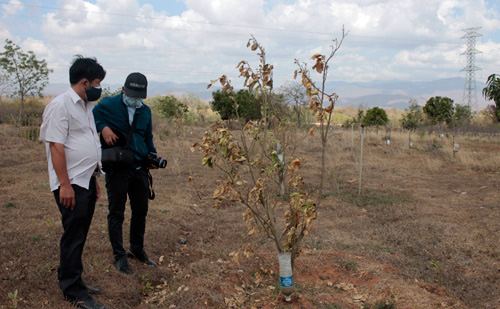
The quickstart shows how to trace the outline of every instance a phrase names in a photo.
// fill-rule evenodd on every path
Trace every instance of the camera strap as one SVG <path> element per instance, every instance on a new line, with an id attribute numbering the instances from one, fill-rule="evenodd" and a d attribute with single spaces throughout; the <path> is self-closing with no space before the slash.
<path id="1" fill-rule="evenodd" d="M 149 170 L 149 168 L 147 174 L 148 174 L 149 190 L 149 197 L 148 195 L 149 200 L 154 200 L 155 198 L 155 193 L 153 189 L 153 178 Z"/>

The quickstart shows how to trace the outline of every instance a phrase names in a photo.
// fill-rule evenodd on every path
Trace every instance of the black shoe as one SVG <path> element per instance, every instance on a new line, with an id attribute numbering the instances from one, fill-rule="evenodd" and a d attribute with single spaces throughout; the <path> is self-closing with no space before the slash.
<path id="1" fill-rule="evenodd" d="M 147 265 L 153 266 L 157 266 L 158 264 L 150 259 L 149 258 L 145 252 L 146 251 L 134 252 L 130 252 L 129 250 L 128 255 L 128 257 L 137 259 L 143 263 Z"/>
<path id="2" fill-rule="evenodd" d="M 79 308 L 92 309 L 106 309 L 106 306 L 105 306 L 92 298 L 90 296 L 82 300 L 73 301 L 74 305 Z"/>
<path id="3" fill-rule="evenodd" d="M 132 271 L 129 265 L 128 261 L 127 256 L 125 256 L 117 260 L 116 265 L 118 271 L 124 274 L 132 274 Z"/>
<path id="4" fill-rule="evenodd" d="M 86 289 L 88 290 L 88 294 L 91 295 L 95 295 L 100 294 L 102 293 L 101 289 L 90 286 L 85 284 Z"/>

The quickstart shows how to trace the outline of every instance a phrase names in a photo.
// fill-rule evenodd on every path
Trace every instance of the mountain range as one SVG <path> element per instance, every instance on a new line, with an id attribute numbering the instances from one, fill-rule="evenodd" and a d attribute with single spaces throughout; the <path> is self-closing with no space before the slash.
<path id="1" fill-rule="evenodd" d="M 357 107 L 361 105 L 364 108 L 371 108 L 376 106 L 383 108 L 395 108 L 404 109 L 408 107 L 408 103 L 410 99 L 415 99 L 422 107 L 430 97 L 437 96 L 448 97 L 454 100 L 454 104 L 466 104 L 463 101 L 465 81 L 463 77 L 455 77 L 453 78 L 441 79 L 423 82 L 403 81 L 382 81 L 360 82 L 331 81 L 326 83 L 326 88 L 329 93 L 334 92 L 338 94 L 339 98 L 336 106 L 341 107 L 350 106 Z M 207 89 L 207 83 L 183 83 L 150 81 L 148 87 L 148 96 L 167 95 L 174 95 L 180 97 L 189 93 L 196 95 L 203 101 L 209 102 L 212 97 L 212 92 L 220 88 L 214 87 Z M 484 82 L 476 81 L 476 90 L 477 106 L 479 110 L 483 109 L 487 104 L 494 104 L 485 100 L 481 94 L 482 90 L 485 86 Z M 66 90 L 68 86 L 67 84 L 49 84 L 44 92 L 47 95 L 56 95 Z M 102 87 L 108 87 L 112 91 L 121 88 L 121 85 L 111 85 L 103 82 Z"/>

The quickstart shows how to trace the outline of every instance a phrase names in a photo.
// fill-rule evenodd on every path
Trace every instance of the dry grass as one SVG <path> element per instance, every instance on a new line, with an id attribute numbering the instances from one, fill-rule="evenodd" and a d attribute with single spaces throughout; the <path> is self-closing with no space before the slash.
<path id="1" fill-rule="evenodd" d="M 500 245 L 499 241 L 500 221 L 498 174 L 500 140 L 481 140 L 459 137 L 456 141 L 460 146 L 457 157 L 453 159 L 451 139 L 413 135 L 414 149 L 408 149 L 408 134 L 393 132 L 389 147 L 382 138 L 386 132 L 367 132 L 364 145 L 362 194 L 358 196 L 359 132 L 352 139 L 350 131 L 331 131 L 326 192 L 314 229 L 305 240 L 304 254 L 298 258 L 295 272 L 296 292 L 291 304 L 284 303 L 277 290 L 277 260 L 275 250 L 268 241 L 248 237 L 241 217 L 242 207 L 235 205 L 213 210 L 211 196 L 219 173 L 201 166 L 201 156 L 188 150 L 191 144 L 201 139 L 203 128 L 184 128 L 178 137 L 171 125 L 156 119 L 155 134 L 158 151 L 168 159 L 167 169 L 153 171 L 156 199 L 151 203 L 146 234 L 146 250 L 153 259 L 162 261 L 159 267 L 151 268 L 132 261 L 133 275 L 124 277 L 115 270 L 106 231 L 107 204 L 105 195 L 98 203 L 84 254 L 84 280 L 105 290 L 97 298 L 111 308 L 210 308 L 358 308 L 382 301 L 393 303 L 398 308 L 496 308 L 500 306 Z M 61 232 L 59 213 L 49 189 L 44 145 L 19 138 L 19 128 L 0 124 L 0 309 L 15 305 L 8 293 L 18 290 L 18 308 L 68 308 L 57 285 L 58 243 Z M 309 190 L 317 192 L 321 150 L 317 137 L 305 139 L 297 153 L 306 158 L 304 177 Z M 254 245 L 255 257 L 234 262 L 232 252 L 242 249 L 248 241 Z M 194 186 L 188 183 L 189 176 L 195 177 Z M 127 209 L 126 222 L 131 214 Z"/>

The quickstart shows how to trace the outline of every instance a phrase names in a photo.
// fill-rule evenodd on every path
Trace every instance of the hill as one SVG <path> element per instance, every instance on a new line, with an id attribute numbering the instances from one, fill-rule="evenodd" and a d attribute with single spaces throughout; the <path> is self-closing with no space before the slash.
<path id="1" fill-rule="evenodd" d="M 462 101 L 465 83 L 463 78 L 459 77 L 443 79 L 423 82 L 401 81 L 389 81 L 353 82 L 335 81 L 327 82 L 327 90 L 330 92 L 336 92 L 339 96 L 338 107 L 351 106 L 355 107 L 362 105 L 367 108 L 376 106 L 386 108 L 396 107 L 402 109 L 407 108 L 409 99 L 415 99 L 420 105 L 424 105 L 428 98 L 435 96 L 443 96 L 450 97 L 457 104 L 462 104 Z M 148 96 L 165 95 L 171 95 L 182 96 L 183 94 L 190 93 L 194 94 L 204 101 L 210 101 L 212 97 L 212 93 L 216 87 L 207 89 L 207 83 L 182 83 L 150 81 L 148 88 Z M 65 84 L 49 84 L 45 91 L 45 95 L 57 95 L 66 89 L 69 86 Z M 479 109 L 483 108 L 488 104 L 481 95 L 481 91 L 485 84 L 477 80 L 476 84 L 477 98 Z M 108 87 L 112 90 L 118 89 L 122 85 L 112 84 L 107 84 L 103 81 L 103 87 Z"/>

